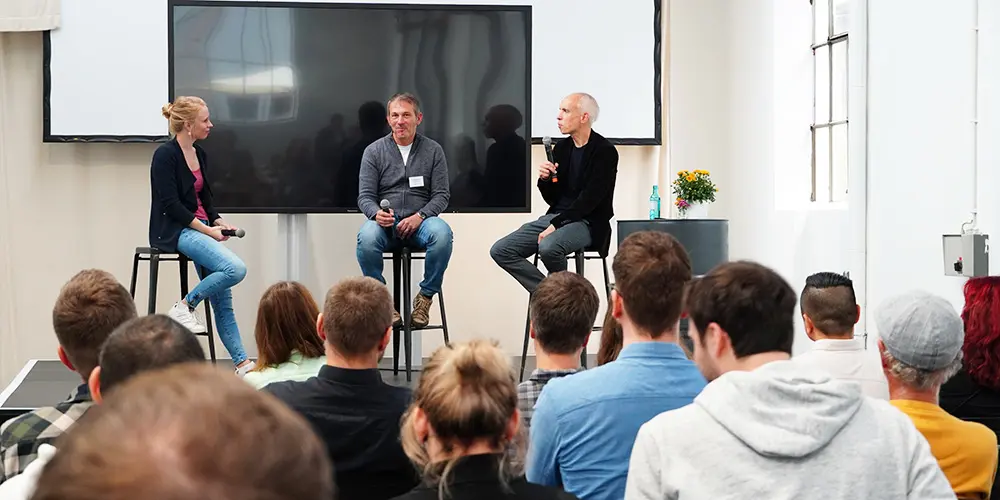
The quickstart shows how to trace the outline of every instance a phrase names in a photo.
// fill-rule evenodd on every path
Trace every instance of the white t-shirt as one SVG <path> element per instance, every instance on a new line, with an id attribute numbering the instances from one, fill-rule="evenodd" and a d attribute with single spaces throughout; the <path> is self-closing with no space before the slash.
<path id="1" fill-rule="evenodd" d="M 814 342 L 812 350 L 794 357 L 795 361 L 804 363 L 821 368 L 838 379 L 857 381 L 861 386 L 864 395 L 888 401 L 889 395 L 887 382 L 881 365 L 881 361 L 877 350 L 865 350 L 861 340 L 855 339 L 824 339 Z"/>
<path id="2" fill-rule="evenodd" d="M 404 167 L 407 163 L 409 154 L 412 147 L 412 142 L 411 144 L 404 146 L 397 144 L 403 159 Z"/>

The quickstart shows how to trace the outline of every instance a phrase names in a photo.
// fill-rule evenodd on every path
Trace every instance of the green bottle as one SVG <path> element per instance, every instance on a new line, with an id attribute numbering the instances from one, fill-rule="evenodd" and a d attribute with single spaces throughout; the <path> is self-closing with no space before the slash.
<path id="1" fill-rule="evenodd" d="M 658 193 L 658 185 L 653 186 L 652 194 L 649 199 L 649 219 L 654 220 L 660 218 L 660 197 Z"/>

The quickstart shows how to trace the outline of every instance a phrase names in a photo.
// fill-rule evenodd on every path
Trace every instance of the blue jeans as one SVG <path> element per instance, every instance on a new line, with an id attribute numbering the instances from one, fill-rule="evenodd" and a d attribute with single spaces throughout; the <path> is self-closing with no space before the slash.
<path id="1" fill-rule="evenodd" d="M 207 235 L 189 228 L 184 228 L 179 235 L 177 249 L 194 262 L 198 275 L 202 281 L 183 298 L 191 308 L 195 307 L 205 299 L 209 299 L 214 311 L 215 322 L 219 337 L 236 366 L 247 359 L 233 309 L 231 288 L 243 280 L 247 272 L 244 262 L 220 242 Z"/>
<path id="2" fill-rule="evenodd" d="M 357 258 L 364 276 L 375 278 L 381 282 L 386 283 L 383 273 L 384 266 L 383 253 L 396 250 L 405 246 L 412 249 L 421 249 L 426 251 L 424 278 L 420 285 L 420 294 L 430 297 L 441 291 L 443 276 L 451 257 L 453 242 L 453 234 L 449 225 L 438 217 L 428 217 L 420 225 L 414 234 L 405 240 L 399 237 L 394 228 L 383 228 L 373 220 L 367 220 L 358 231 Z"/>

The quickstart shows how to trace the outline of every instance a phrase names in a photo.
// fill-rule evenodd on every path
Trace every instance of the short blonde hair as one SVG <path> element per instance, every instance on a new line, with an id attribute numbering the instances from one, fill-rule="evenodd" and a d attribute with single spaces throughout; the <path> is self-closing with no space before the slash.
<path id="1" fill-rule="evenodd" d="M 161 113 L 169 122 L 170 132 L 175 135 L 182 131 L 186 124 L 193 123 L 196 119 L 201 109 L 207 106 L 205 102 L 202 98 L 194 96 L 179 96 L 171 103 L 165 104 L 161 109 Z"/>
<path id="2" fill-rule="evenodd" d="M 495 343 L 483 339 L 441 347 L 436 350 L 423 370 L 411 407 L 403 419 L 401 434 L 403 449 L 412 462 L 423 471 L 424 478 L 433 484 L 437 484 L 442 498 L 446 495 L 448 478 L 459 458 L 443 462 L 432 462 L 422 443 L 418 440 L 414 429 L 415 411 L 417 407 L 424 412 L 435 435 L 447 452 L 464 449 L 477 440 L 488 440 L 493 447 L 499 450 L 506 449 L 513 437 L 507 435 L 508 426 L 517 409 L 517 392 L 515 376 L 508 358 Z M 513 457 L 506 455 L 499 471 L 502 482 L 516 475 Z"/>

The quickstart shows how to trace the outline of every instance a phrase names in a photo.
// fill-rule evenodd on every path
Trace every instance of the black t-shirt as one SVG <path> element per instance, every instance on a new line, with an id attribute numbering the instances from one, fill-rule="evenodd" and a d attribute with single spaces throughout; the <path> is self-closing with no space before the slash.
<path id="1" fill-rule="evenodd" d="M 559 201 L 554 208 L 558 211 L 567 210 L 577 198 L 582 188 L 580 183 L 583 167 L 582 168 L 584 147 L 574 147 L 571 153 L 570 165 L 566 166 L 560 165 L 557 171 L 558 181 L 566 183 L 564 187 Z"/>

